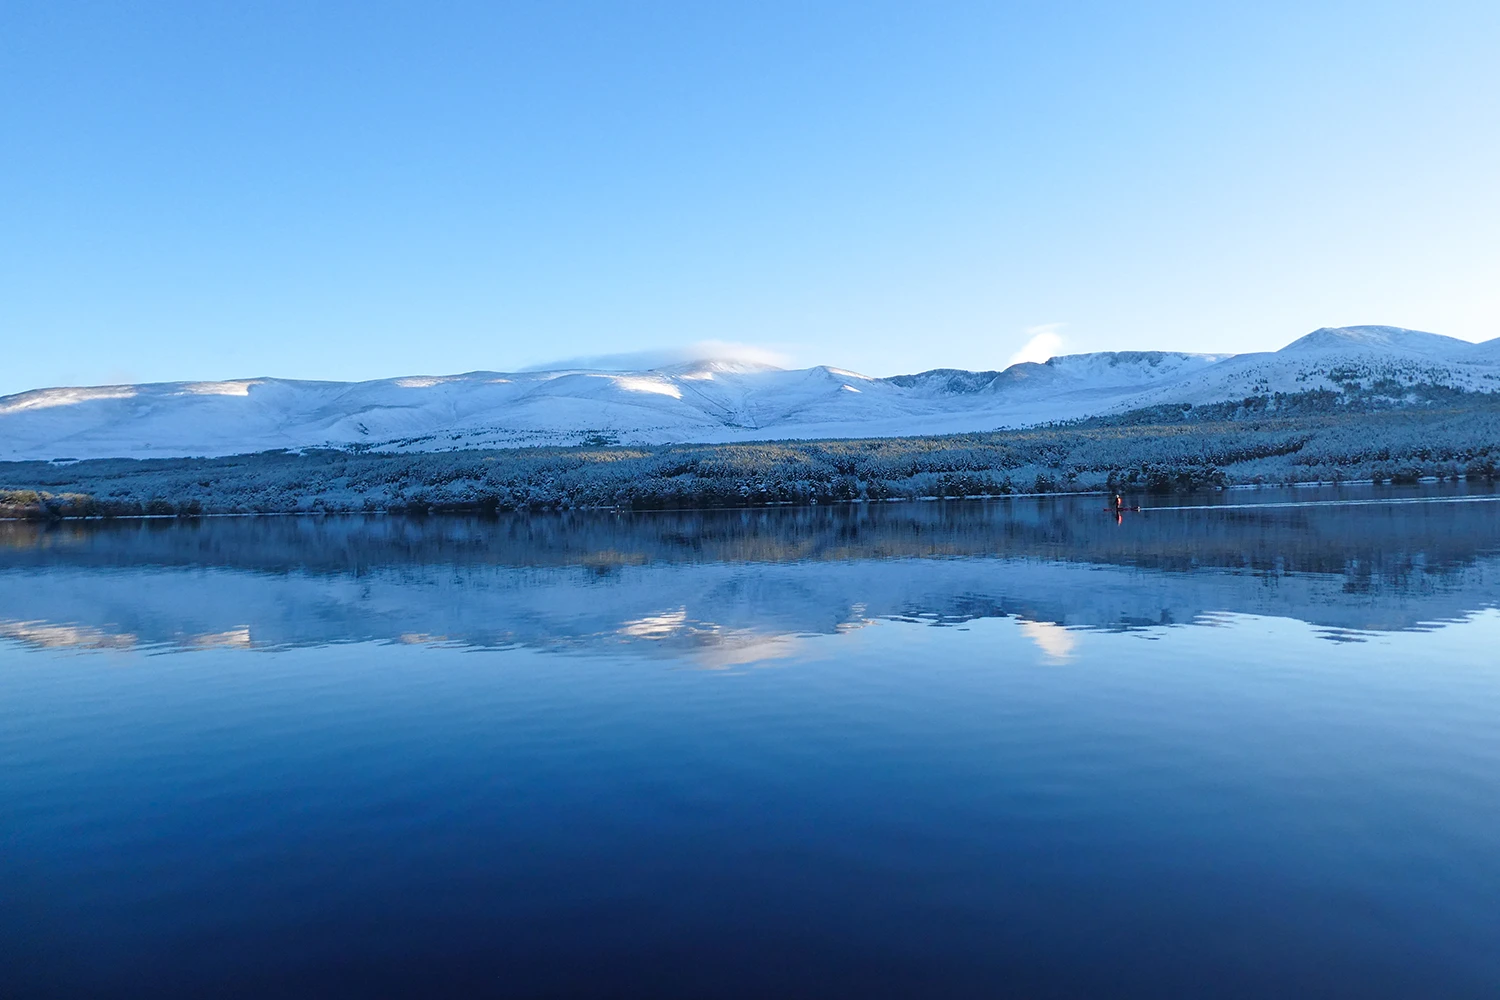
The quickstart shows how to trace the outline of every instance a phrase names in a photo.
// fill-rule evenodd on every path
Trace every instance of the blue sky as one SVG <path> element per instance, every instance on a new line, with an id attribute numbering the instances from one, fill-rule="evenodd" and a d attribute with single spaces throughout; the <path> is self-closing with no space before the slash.
<path id="1" fill-rule="evenodd" d="M 0 11 L 0 393 L 47 385 L 268 375 L 338 379 L 533 366 L 553 360 L 721 342 L 744 344 L 797 364 L 830 363 L 878 375 L 942 366 L 1002 367 L 1034 337 L 1056 351 L 1153 348 L 1222 351 L 1272 349 L 1319 325 L 1390 322 L 1482 341 L 1500 333 L 1500 4 L 750 3 L 89 4 L 13 2 Z"/>

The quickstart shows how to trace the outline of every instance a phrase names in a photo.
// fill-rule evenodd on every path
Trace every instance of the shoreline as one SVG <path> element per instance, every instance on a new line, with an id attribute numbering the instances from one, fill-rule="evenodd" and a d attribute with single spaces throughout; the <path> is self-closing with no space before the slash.
<path id="1" fill-rule="evenodd" d="M 206 511 L 199 513 L 53 515 L 41 514 L 0 514 L 0 522 L 43 523 L 65 522 L 172 521 L 235 518 L 304 517 L 311 518 L 388 516 L 405 517 L 489 517 L 533 513 L 553 514 L 566 512 L 650 514 L 692 513 L 870 506 L 885 504 L 985 502 L 1001 500 L 1071 498 L 1112 495 L 1109 489 L 950 496 L 867 498 L 819 502 L 782 501 L 740 506 L 695 506 L 636 508 L 620 505 L 578 506 L 543 506 L 491 510 L 480 505 L 446 507 L 417 511 L 394 508 L 351 510 L 327 510 Z M 1500 501 L 1500 495 L 1471 494 L 1460 496 L 1426 497 L 1391 497 L 1362 499 L 1289 501 L 1258 504 L 1138 504 L 1137 511 L 1266 509 L 1348 505 L 1355 506 L 1390 504 L 1488 502 Z M 1217 493 L 1352 487 L 1378 487 L 1386 483 L 1366 479 L 1269 483 L 1231 484 L 1201 492 Z M 1436 485 L 1446 481 L 1435 477 L 1424 477 L 1413 482 L 1394 485 Z M 1193 496 L 1189 492 L 1161 494 L 1127 494 L 1134 500 L 1153 496 Z M 1470 483 L 1467 476 L 1450 482 Z"/>

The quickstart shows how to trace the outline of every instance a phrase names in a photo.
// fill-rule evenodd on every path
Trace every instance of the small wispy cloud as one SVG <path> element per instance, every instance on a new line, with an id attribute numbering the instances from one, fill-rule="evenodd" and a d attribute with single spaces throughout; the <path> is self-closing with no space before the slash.
<path id="1" fill-rule="evenodd" d="M 628 352 L 573 357 L 526 366 L 523 370 L 538 371 L 573 369 L 589 369 L 611 371 L 642 371 L 699 361 L 713 361 L 786 367 L 790 361 L 788 356 L 777 351 L 755 345 L 711 340 L 707 340 L 681 346 Z"/>
<path id="2" fill-rule="evenodd" d="M 1058 331 L 1065 324 L 1059 323 L 1050 323 L 1029 327 L 1024 331 L 1029 339 L 1007 362 L 1011 365 L 1024 362 L 1043 363 L 1059 353 L 1063 344 L 1063 339 Z"/>

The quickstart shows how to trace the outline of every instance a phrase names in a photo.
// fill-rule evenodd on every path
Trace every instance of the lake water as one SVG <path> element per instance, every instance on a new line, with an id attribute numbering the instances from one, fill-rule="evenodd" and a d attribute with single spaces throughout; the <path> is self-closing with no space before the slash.
<path id="1" fill-rule="evenodd" d="M 1500 985 L 1500 503 L 1453 488 L 1366 489 L 1231 492 L 1115 520 L 1096 498 L 709 513 L 537 515 L 504 519 L 262 518 L 0 526 L 0 994 L 8 996 L 444 996 L 777 997 L 1203 996 L 1496 997 Z"/>

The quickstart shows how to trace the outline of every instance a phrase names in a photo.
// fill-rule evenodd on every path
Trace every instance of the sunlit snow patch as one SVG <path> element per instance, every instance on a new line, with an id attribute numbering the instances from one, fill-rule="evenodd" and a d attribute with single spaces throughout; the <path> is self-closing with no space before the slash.
<path id="1" fill-rule="evenodd" d="M 11 413 L 25 410 L 67 406 L 98 400 L 133 398 L 139 393 L 134 386 L 103 386 L 50 389 L 22 394 L 13 401 L 0 407 L 0 413 Z"/>
<path id="2" fill-rule="evenodd" d="M 626 391 L 666 395 L 677 399 L 681 399 L 681 390 L 669 382 L 655 379 L 640 377 L 618 377 L 614 379 L 615 384 Z"/>
<path id="3" fill-rule="evenodd" d="M 237 381 L 211 382 L 202 382 L 190 383 L 183 386 L 183 391 L 188 394 L 199 395 L 248 396 L 251 387 L 260 383 L 256 381 Z"/>

